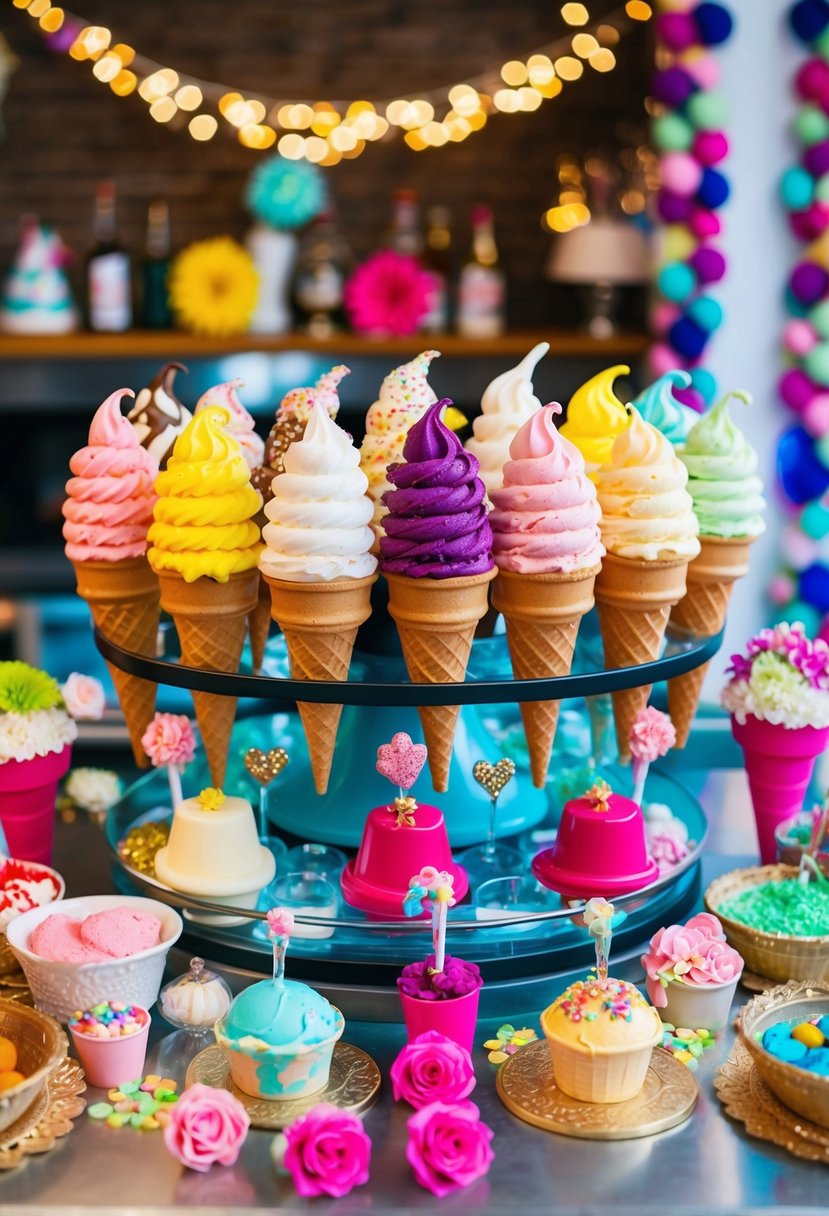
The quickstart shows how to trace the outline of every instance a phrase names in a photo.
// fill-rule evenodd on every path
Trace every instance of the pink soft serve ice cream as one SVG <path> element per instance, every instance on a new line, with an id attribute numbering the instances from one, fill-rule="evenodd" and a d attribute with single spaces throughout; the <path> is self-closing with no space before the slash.
<path id="1" fill-rule="evenodd" d="M 560 434 L 554 423 L 554 416 L 562 411 L 560 404 L 552 403 L 535 412 L 517 433 L 510 446 L 510 458 L 504 466 L 504 486 L 489 492 L 494 508 L 489 517 L 493 533 L 493 555 L 499 568 L 518 574 L 568 573 L 598 565 L 604 553 L 599 530 L 600 511 L 594 485 L 586 475 L 584 459 L 578 449 Z"/>
<path id="2" fill-rule="evenodd" d="M 226 427 L 227 432 L 235 439 L 249 468 L 253 470 L 263 464 L 265 447 L 264 440 L 254 431 L 255 424 L 252 416 L 239 399 L 238 390 L 242 385 L 243 381 L 239 378 L 214 386 L 202 395 L 195 408 L 196 414 L 211 406 L 220 406 L 230 414 L 230 420 Z"/>

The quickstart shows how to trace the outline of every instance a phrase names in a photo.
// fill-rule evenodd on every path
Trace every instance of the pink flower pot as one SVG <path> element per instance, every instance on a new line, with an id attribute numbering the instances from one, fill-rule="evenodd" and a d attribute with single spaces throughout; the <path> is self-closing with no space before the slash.
<path id="1" fill-rule="evenodd" d="M 436 1031 L 451 1039 L 469 1051 L 473 1051 L 479 1004 L 480 987 L 462 996 L 444 1000 L 423 1000 L 400 993 L 408 1041 L 412 1042 L 419 1035 L 428 1031 Z"/>
<path id="2" fill-rule="evenodd" d="M 775 830 L 781 822 L 802 810 L 804 798 L 817 757 L 825 750 L 829 741 L 829 728 L 804 727 L 792 729 L 750 716 L 742 725 L 732 715 L 732 731 L 735 739 L 742 747 L 753 805 L 762 864 L 774 864 L 776 857 Z"/>
<path id="3" fill-rule="evenodd" d="M 8 845 L 9 855 L 17 859 L 51 864 L 53 843 L 55 808 L 58 783 L 68 770 L 71 760 L 71 745 L 67 744 L 61 751 L 23 761 L 8 761 L 0 765 L 0 820 Z"/>
<path id="4" fill-rule="evenodd" d="M 78 1033 L 70 1026 L 73 1044 L 89 1084 L 102 1089 L 114 1088 L 125 1082 L 137 1080 L 143 1076 L 151 1019 L 147 1010 L 141 1010 L 145 1020 L 141 1029 L 132 1035 L 109 1039 L 99 1039 L 87 1034 Z"/>

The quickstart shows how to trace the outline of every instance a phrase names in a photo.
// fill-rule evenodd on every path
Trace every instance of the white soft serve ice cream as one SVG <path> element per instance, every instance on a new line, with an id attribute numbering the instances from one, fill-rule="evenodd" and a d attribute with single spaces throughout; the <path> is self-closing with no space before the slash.
<path id="1" fill-rule="evenodd" d="M 330 417 L 325 407 L 316 403 L 313 408 L 302 439 L 291 444 L 284 456 L 284 473 L 273 478 L 273 497 L 264 509 L 269 521 L 262 531 L 265 544 L 258 566 L 266 576 L 291 582 L 325 582 L 344 577 L 364 578 L 374 573 L 378 562 L 370 551 L 375 537 L 369 524 L 373 514 L 373 503 L 367 496 L 368 480 L 359 467 L 359 456 L 350 438 Z"/>
<path id="2" fill-rule="evenodd" d="M 514 437 L 528 419 L 542 404 L 533 391 L 532 374 L 539 361 L 549 350 L 549 343 L 541 342 L 534 347 L 517 366 L 496 377 L 485 389 L 481 403 L 483 413 L 473 421 L 473 434 L 464 445 L 478 460 L 480 467 L 479 475 L 485 484 L 488 494 L 503 485 L 503 466 L 509 458 L 509 447 Z"/>

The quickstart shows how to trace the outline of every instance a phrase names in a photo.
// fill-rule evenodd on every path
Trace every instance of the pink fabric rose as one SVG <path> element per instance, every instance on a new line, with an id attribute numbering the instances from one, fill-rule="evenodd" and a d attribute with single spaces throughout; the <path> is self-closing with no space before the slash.
<path id="1" fill-rule="evenodd" d="M 743 965 L 742 957 L 726 943 L 721 923 L 713 914 L 704 912 L 693 917 L 684 925 L 669 926 L 658 931 L 651 939 L 649 952 L 640 957 L 647 978 L 646 985 L 649 998 L 656 1008 L 664 1008 L 667 1004 L 666 988 L 668 983 L 689 981 L 700 985 L 728 982 L 741 972 Z"/>
<path id="2" fill-rule="evenodd" d="M 686 979 L 698 985 L 723 984 L 730 983 L 742 973 L 744 962 L 738 952 L 724 941 L 710 940 L 703 944 L 700 963 L 695 964 L 687 974 Z"/>
<path id="3" fill-rule="evenodd" d="M 442 1197 L 468 1186 L 487 1173 L 494 1156 L 491 1146 L 493 1131 L 480 1120 L 480 1112 L 474 1104 L 468 1101 L 450 1105 L 436 1101 L 416 1112 L 407 1122 L 409 1136 L 406 1154 L 417 1182 L 437 1196 Z"/>
<path id="4" fill-rule="evenodd" d="M 102 718 L 105 708 L 105 696 L 103 685 L 96 678 L 73 672 L 62 686 L 61 690 L 66 708 L 71 717 L 75 719 L 98 720 Z"/>
<path id="5" fill-rule="evenodd" d="M 670 717 L 652 706 L 646 706 L 636 716 L 630 730 L 629 745 L 632 758 L 650 763 L 666 754 L 676 742 L 676 732 Z"/>
<path id="6" fill-rule="evenodd" d="M 467 1097 L 475 1087 L 476 1081 L 470 1053 L 462 1046 L 437 1031 L 428 1031 L 419 1035 L 402 1049 L 391 1068 L 391 1076 L 394 1100 L 407 1102 L 418 1110 L 436 1100 L 448 1103 L 458 1102 Z"/>
<path id="7" fill-rule="evenodd" d="M 164 1139 L 168 1151 L 187 1167 L 200 1172 L 207 1172 L 214 1163 L 230 1166 L 236 1164 L 250 1125 L 249 1117 L 242 1103 L 228 1091 L 197 1083 L 184 1091 L 178 1102 L 170 1107 L 170 1121 L 164 1130 Z"/>
<path id="8" fill-rule="evenodd" d="M 155 714 L 142 737 L 141 744 L 154 766 L 161 767 L 168 765 L 184 766 L 192 761 L 195 751 L 195 738 L 191 724 L 187 716 L 160 712 Z"/>
<path id="9" fill-rule="evenodd" d="M 359 1118 L 332 1105 L 322 1103 L 285 1129 L 286 1144 L 282 1166 L 291 1174 L 297 1192 L 301 1197 L 310 1198 L 324 1194 L 338 1199 L 369 1180 L 371 1141 Z"/>

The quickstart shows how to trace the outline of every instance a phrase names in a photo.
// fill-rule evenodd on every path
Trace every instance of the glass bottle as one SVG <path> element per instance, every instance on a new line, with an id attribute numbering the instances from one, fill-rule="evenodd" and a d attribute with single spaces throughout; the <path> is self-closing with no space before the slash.
<path id="1" fill-rule="evenodd" d="M 414 189 L 402 188 L 394 192 L 393 199 L 392 218 L 388 241 L 388 247 L 399 253 L 419 257 L 423 251 L 423 236 L 420 224 L 419 195 Z"/>
<path id="2" fill-rule="evenodd" d="M 350 252 L 338 229 L 333 213 L 326 210 L 310 224 L 301 244 L 294 276 L 293 295 L 300 325 L 311 337 L 326 338 L 343 327 L 343 289 L 351 258 Z"/>
<path id="3" fill-rule="evenodd" d="M 133 318 L 132 301 L 132 268 L 130 256 L 118 241 L 116 219 L 116 187 L 112 180 L 98 182 L 95 193 L 95 204 L 93 225 L 94 245 L 86 260 L 87 316 L 89 328 L 98 332 L 124 332 L 131 327 Z"/>
<path id="4" fill-rule="evenodd" d="M 457 322 L 458 333 L 466 337 L 483 339 L 495 337 L 504 331 L 505 323 L 506 283 L 500 263 L 494 232 L 493 212 L 488 205 L 478 204 L 471 210 L 472 240 L 470 253 L 460 273 L 458 289 Z"/>
<path id="5" fill-rule="evenodd" d="M 167 201 L 163 199 L 155 199 L 149 204 L 144 255 L 140 263 L 141 325 L 148 329 L 169 329 L 172 324 L 172 315 L 169 303 L 168 286 L 171 247 L 169 209 Z"/>
<path id="6" fill-rule="evenodd" d="M 421 325 L 423 331 L 429 333 L 443 333 L 449 329 L 450 288 L 452 271 L 451 240 L 451 214 L 446 206 L 432 206 L 427 213 L 426 245 L 422 257 L 423 266 L 432 274 L 433 282 L 429 310 Z"/>

